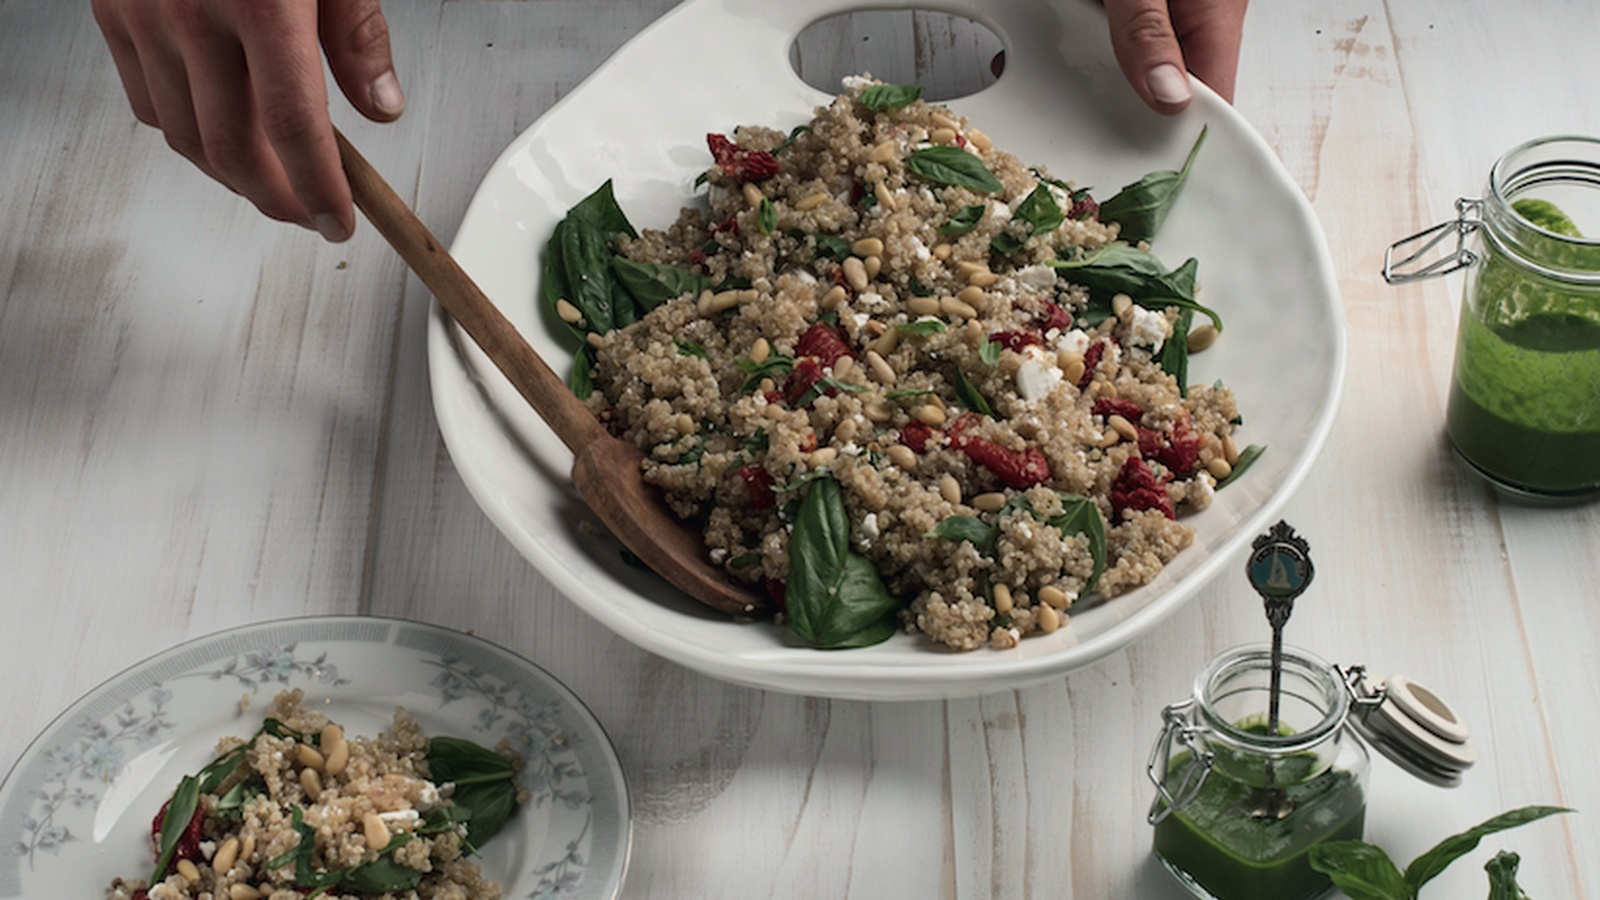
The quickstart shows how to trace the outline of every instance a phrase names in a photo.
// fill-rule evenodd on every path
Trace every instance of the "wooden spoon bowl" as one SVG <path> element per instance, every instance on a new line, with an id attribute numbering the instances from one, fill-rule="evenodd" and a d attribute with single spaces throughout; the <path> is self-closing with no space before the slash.
<path id="1" fill-rule="evenodd" d="M 343 135 L 335 133 L 356 204 L 444 307 L 574 454 L 572 478 L 579 496 L 624 546 L 661 577 L 704 604 L 737 617 L 754 617 L 771 611 L 771 600 L 746 585 L 735 583 L 710 563 L 700 533 L 671 515 L 653 488 L 644 482 L 641 469 L 643 454 L 638 448 L 611 435 L 485 295 L 407 205 Z"/>

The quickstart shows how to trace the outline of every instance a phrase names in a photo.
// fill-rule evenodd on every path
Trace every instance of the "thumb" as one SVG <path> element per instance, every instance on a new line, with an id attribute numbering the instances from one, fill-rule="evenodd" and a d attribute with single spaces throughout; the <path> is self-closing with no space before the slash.
<path id="1" fill-rule="evenodd" d="M 387 22 L 381 11 L 379 0 L 323 0 L 319 5 L 319 33 L 333 75 L 348 99 L 362 114 L 375 121 L 391 121 L 399 117 L 405 107 L 405 98 L 394 70 Z"/>
<path id="2" fill-rule="evenodd" d="M 1188 105 L 1192 94 L 1182 50 L 1169 15 L 1167 0 L 1106 0 L 1105 5 L 1114 53 L 1127 80 L 1148 106 L 1161 113 L 1176 113 Z"/>

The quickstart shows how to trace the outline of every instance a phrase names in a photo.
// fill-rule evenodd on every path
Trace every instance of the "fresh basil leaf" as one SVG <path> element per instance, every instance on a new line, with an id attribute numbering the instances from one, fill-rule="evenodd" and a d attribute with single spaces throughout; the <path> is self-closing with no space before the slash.
<path id="1" fill-rule="evenodd" d="M 805 123 L 794 127 L 785 139 L 771 151 L 774 156 L 789 148 L 800 135 L 811 132 L 813 128 Z"/>
<path id="2" fill-rule="evenodd" d="M 1003 345 L 996 341 L 986 339 L 979 349 L 980 360 L 989 366 L 993 366 L 998 364 L 1003 349 Z"/>
<path id="3" fill-rule="evenodd" d="M 895 327 L 898 331 L 920 337 L 926 337 L 946 332 L 948 327 L 942 320 L 931 319 L 922 319 L 912 322 L 897 324 Z"/>
<path id="4" fill-rule="evenodd" d="M 1099 314 L 1107 310 L 1115 294 L 1125 293 L 1142 306 L 1153 309 L 1162 309 L 1169 306 L 1191 309 L 1207 316 L 1220 332 L 1223 328 L 1220 316 L 1214 311 L 1197 302 L 1195 298 L 1195 280 L 1198 262 L 1192 258 L 1176 269 L 1168 272 L 1157 257 L 1151 253 L 1117 242 L 1080 258 L 1051 260 L 1048 264 L 1061 271 L 1066 280 L 1089 289 L 1092 306 Z"/>
<path id="5" fill-rule="evenodd" d="M 1120 192 L 1099 206 L 1099 219 L 1104 222 L 1115 222 L 1121 225 L 1120 238 L 1132 244 L 1152 240 L 1167 216 L 1190 171 L 1208 130 L 1203 127 L 1181 168 L 1176 171 L 1165 170 L 1150 173 L 1123 188 Z"/>
<path id="6" fill-rule="evenodd" d="M 348 870 L 340 882 L 340 886 L 350 888 L 360 893 L 370 895 L 389 894 L 412 890 L 421 883 L 423 872 L 394 862 L 391 852 L 386 852 L 376 859 Z M 396 835 L 396 842 L 405 843 L 399 839 L 410 837 L 405 835 Z M 398 845 L 392 842 L 388 851 Z"/>
<path id="7" fill-rule="evenodd" d="M 1264 446 L 1252 444 L 1243 449 L 1240 453 L 1229 474 L 1224 478 L 1218 481 L 1214 488 L 1219 490 L 1237 480 L 1259 457 L 1265 450 Z"/>
<path id="8" fill-rule="evenodd" d="M 1005 231 L 996 234 L 990 241 L 990 248 L 992 252 L 1004 256 L 1010 255 L 1021 249 L 1025 244 L 1025 240 Z"/>
<path id="9" fill-rule="evenodd" d="M 807 406 L 830 389 L 852 393 L 857 393 L 869 390 L 865 386 L 842 382 L 830 376 L 825 376 L 817 381 L 796 400 L 794 407 L 798 408 Z"/>
<path id="10" fill-rule="evenodd" d="M 851 246 L 849 242 L 834 235 L 819 233 L 811 233 L 811 237 L 815 245 L 814 258 L 830 258 L 841 261 L 851 255 Z"/>
<path id="11" fill-rule="evenodd" d="M 662 264 L 635 261 L 619 255 L 612 258 L 611 267 L 618 281 L 643 311 L 649 311 L 664 303 L 685 295 L 697 295 L 712 287 L 711 278 L 688 269 Z"/>
<path id="12" fill-rule="evenodd" d="M 1336 841 L 1313 846 L 1308 855 L 1310 865 L 1313 870 L 1328 875 L 1336 887 L 1343 891 L 1353 900 L 1415 900 L 1415 895 L 1389 856 L 1378 847 L 1361 841 Z"/>
<path id="13" fill-rule="evenodd" d="M 595 390 L 592 375 L 593 368 L 596 362 L 596 350 L 585 343 L 574 355 L 573 366 L 568 378 L 568 386 L 578 398 L 588 398 Z"/>
<path id="14" fill-rule="evenodd" d="M 1076 494 L 1060 493 L 1064 511 L 1048 521 L 1065 536 L 1084 535 L 1094 564 L 1090 576 L 1080 592 L 1080 596 L 1089 594 L 1094 588 L 1104 571 L 1107 560 L 1107 540 L 1104 522 L 1097 505 L 1090 499 Z"/>
<path id="15" fill-rule="evenodd" d="M 679 356 L 695 357 L 700 359 L 709 361 L 710 357 L 704 346 L 696 342 L 675 338 L 674 343 Z"/>
<path id="16" fill-rule="evenodd" d="M 1043 183 L 1039 183 L 1015 209 L 1014 216 L 1029 225 L 1031 237 L 1046 233 L 1060 226 L 1065 220 L 1065 216 L 1048 187 Z"/>
<path id="17" fill-rule="evenodd" d="M 986 399 L 969 380 L 958 366 L 954 371 L 956 399 L 969 410 L 992 418 L 994 414 L 992 408 Z"/>
<path id="18" fill-rule="evenodd" d="M 839 485 L 830 475 L 814 479 L 802 500 L 790 539 L 790 567 L 786 595 L 789 629 L 804 643 L 822 649 L 841 649 L 886 640 L 893 634 L 893 616 L 901 603 L 890 595 L 870 562 L 850 549 L 848 519 Z"/>
<path id="19" fill-rule="evenodd" d="M 472 853 L 476 853 L 501 830 L 516 809 L 516 787 L 509 779 L 496 783 L 458 784 L 451 800 L 460 809 L 465 811 L 467 829 L 466 840 Z"/>
<path id="20" fill-rule="evenodd" d="M 776 207 L 768 197 L 762 197 L 758 209 L 758 228 L 762 234 L 770 235 L 777 226 L 778 214 Z"/>
<path id="21" fill-rule="evenodd" d="M 744 358 L 736 360 L 737 367 L 749 376 L 741 387 L 741 393 L 747 393 L 754 390 L 764 378 L 786 375 L 793 370 L 795 359 L 780 355 L 773 355 L 758 363 Z"/>
<path id="22" fill-rule="evenodd" d="M 907 157 L 906 166 L 909 171 L 927 180 L 942 184 L 963 187 L 982 193 L 998 193 L 1003 190 L 1003 186 L 978 157 L 960 148 L 947 146 L 936 146 L 917 150 Z"/>
<path id="23" fill-rule="evenodd" d="M 601 186 L 570 209 L 568 213 L 569 218 L 578 218 L 591 224 L 605 235 L 612 236 L 624 234 L 630 237 L 638 237 L 637 233 L 615 199 L 612 181 L 608 178 Z"/>
<path id="24" fill-rule="evenodd" d="M 154 885 L 164 880 L 180 839 L 194 816 L 200 796 L 199 781 L 196 777 L 185 775 L 179 782 L 162 815 L 159 833 L 157 861 L 149 883 Z"/>
<path id="25" fill-rule="evenodd" d="M 1192 325 L 1193 311 L 1189 309 L 1182 309 L 1175 320 L 1172 334 L 1163 345 L 1157 356 L 1157 362 L 1161 369 L 1173 377 L 1176 382 L 1182 397 L 1187 397 L 1188 357 L 1187 335 Z"/>
<path id="26" fill-rule="evenodd" d="M 907 106 L 921 98 L 923 88 L 918 85 L 898 85 L 876 84 L 863 89 L 858 99 L 862 105 L 874 110 L 892 109 Z"/>
<path id="27" fill-rule="evenodd" d="M 1520 860 L 1518 853 L 1509 851 L 1501 851 L 1484 865 L 1490 880 L 1490 892 L 1487 900 L 1531 900 L 1517 882 L 1516 875 Z"/>
<path id="28" fill-rule="evenodd" d="M 953 237 L 963 235 L 973 230 L 981 221 L 987 209 L 986 205 L 978 204 L 964 206 L 948 220 L 937 228 L 937 233 L 942 236 Z"/>
<path id="29" fill-rule="evenodd" d="M 1533 822 L 1552 815 L 1571 812 L 1568 808 L 1535 805 L 1512 810 L 1491 818 L 1468 830 L 1445 839 L 1412 861 L 1404 873 L 1404 883 L 1413 895 L 1426 883 L 1441 872 L 1454 860 L 1476 848 L 1481 839 L 1488 835 Z"/>
<path id="30" fill-rule="evenodd" d="M 887 400 L 897 400 L 910 397 L 925 396 L 931 395 L 936 392 L 931 389 L 901 389 L 887 392 L 883 397 Z"/>
<path id="31" fill-rule="evenodd" d="M 504 756 L 469 740 L 446 736 L 430 738 L 427 757 L 430 780 L 437 784 L 448 782 L 459 785 L 489 781 L 509 780 L 516 774 L 512 762 Z"/>
<path id="32" fill-rule="evenodd" d="M 974 516 L 954 515 L 941 520 L 933 530 L 927 533 L 926 537 L 961 542 L 968 542 L 985 551 L 991 546 L 997 534 L 997 529 L 992 525 Z"/>

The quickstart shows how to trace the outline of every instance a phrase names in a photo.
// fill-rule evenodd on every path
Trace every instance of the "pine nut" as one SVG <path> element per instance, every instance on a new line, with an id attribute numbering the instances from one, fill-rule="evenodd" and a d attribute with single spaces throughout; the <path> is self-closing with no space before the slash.
<path id="1" fill-rule="evenodd" d="M 970 283 L 972 276 L 980 272 L 985 272 L 989 271 L 987 264 L 968 260 L 962 260 L 957 263 L 957 276 L 964 282 Z"/>
<path id="2" fill-rule="evenodd" d="M 881 336 L 889 330 L 887 325 L 880 321 L 875 319 L 869 319 L 865 326 L 866 330 L 875 337 Z"/>
<path id="3" fill-rule="evenodd" d="M 1224 457 L 1214 457 L 1206 466 L 1207 470 L 1216 478 L 1219 480 L 1226 478 L 1231 474 L 1233 467 Z"/>
<path id="4" fill-rule="evenodd" d="M 303 766 L 320 772 L 325 766 L 325 758 L 321 752 L 309 744 L 298 744 L 296 748 L 296 761 Z"/>
<path id="5" fill-rule="evenodd" d="M 713 295 L 712 291 L 706 289 L 699 294 L 696 302 L 698 314 L 703 317 L 710 315 L 710 305 Z"/>
<path id="6" fill-rule="evenodd" d="M 708 304 L 708 310 L 710 314 L 718 314 L 731 309 L 747 299 L 746 294 L 754 291 L 734 290 L 726 290 L 713 295 Z"/>
<path id="7" fill-rule="evenodd" d="M 874 193 L 880 206 L 890 212 L 898 211 L 899 207 L 899 200 L 891 189 L 886 186 L 881 180 L 874 185 Z"/>
<path id="8" fill-rule="evenodd" d="M 760 393 L 765 394 L 770 392 L 776 389 L 776 384 L 770 377 L 764 377 L 758 384 L 758 389 Z"/>
<path id="9" fill-rule="evenodd" d="M 973 507 L 984 512 L 997 512 L 1005 506 L 1007 499 L 1004 493 L 998 492 L 989 492 L 974 496 L 970 502 Z"/>
<path id="10" fill-rule="evenodd" d="M 563 298 L 556 301 L 555 308 L 559 318 L 568 324 L 577 325 L 583 321 L 583 315 L 577 307 L 567 300 Z"/>
<path id="11" fill-rule="evenodd" d="M 1109 427 L 1125 440 L 1136 441 L 1138 437 L 1137 427 L 1126 418 L 1118 414 L 1113 414 L 1106 420 Z"/>
<path id="12" fill-rule="evenodd" d="M 833 376 L 837 379 L 844 379 L 855 370 L 856 366 L 855 359 L 848 355 L 842 355 L 832 365 Z"/>
<path id="13" fill-rule="evenodd" d="M 894 411 L 889 402 L 880 397 L 868 399 L 862 406 L 863 415 L 870 421 L 876 423 L 883 423 L 888 421 L 892 418 Z"/>
<path id="14" fill-rule="evenodd" d="M 947 315 L 967 319 L 976 319 L 978 315 L 977 311 L 970 304 L 955 297 L 943 297 L 939 300 L 941 312 Z"/>
<path id="15" fill-rule="evenodd" d="M 869 279 L 874 279 L 882 271 L 883 261 L 880 255 L 869 255 L 864 258 L 864 267 Z"/>
<path id="16" fill-rule="evenodd" d="M 367 812 L 362 819 L 363 831 L 368 848 L 375 851 L 380 851 L 387 847 L 391 836 L 388 828 L 376 812 Z"/>
<path id="17" fill-rule="evenodd" d="M 1064 591 L 1054 586 L 1044 586 L 1037 593 L 1038 599 L 1050 607 L 1056 609 L 1063 609 L 1067 607 L 1070 599 Z"/>
<path id="18" fill-rule="evenodd" d="M 849 286 L 858 292 L 862 291 L 869 285 L 869 280 L 864 263 L 859 257 L 852 256 L 846 258 L 842 265 L 845 279 Z"/>
<path id="19" fill-rule="evenodd" d="M 969 284 L 984 288 L 988 287 L 999 281 L 1001 276 L 991 271 L 985 270 L 973 274 L 968 280 Z"/>
<path id="20" fill-rule="evenodd" d="M 940 243 L 935 246 L 932 251 L 932 255 L 937 259 L 942 261 L 947 259 L 953 254 L 953 246 L 947 243 Z"/>
<path id="21" fill-rule="evenodd" d="M 896 383 L 897 377 L 895 371 L 881 355 L 875 351 L 869 349 L 866 354 L 867 363 L 874 376 L 885 385 L 892 385 Z"/>
<path id="22" fill-rule="evenodd" d="M 1132 314 L 1133 300 L 1130 295 L 1123 293 L 1116 293 L 1112 299 L 1112 313 L 1120 320 L 1126 322 Z"/>
<path id="23" fill-rule="evenodd" d="M 960 123 L 949 116 L 939 112 L 931 112 L 929 118 L 935 127 L 956 130 L 960 130 Z"/>
<path id="24" fill-rule="evenodd" d="M 786 414 L 786 410 L 780 405 L 776 403 L 769 403 L 761 407 L 763 417 L 774 421 L 784 418 Z"/>
<path id="25" fill-rule="evenodd" d="M 200 873 L 194 862 L 186 858 L 178 860 L 175 866 L 178 873 L 187 881 L 192 885 L 200 883 Z"/>
<path id="26" fill-rule="evenodd" d="M 319 799 L 323 789 L 321 778 L 317 770 L 308 767 L 301 770 L 299 777 L 299 782 L 305 795 L 309 801 L 314 803 Z"/>
<path id="27" fill-rule="evenodd" d="M 764 337 L 759 337 L 752 344 L 749 356 L 752 362 L 759 363 L 763 362 L 769 357 L 771 349 L 770 342 Z"/>
<path id="28" fill-rule="evenodd" d="M 1047 605 L 1035 607 L 1035 616 L 1037 624 L 1042 632 L 1048 634 L 1053 633 L 1058 630 L 1061 624 L 1061 616 L 1054 607 Z"/>
<path id="29" fill-rule="evenodd" d="M 885 356 L 893 352 L 898 345 L 901 333 L 898 329 L 888 329 L 869 345 L 869 349 Z"/>
<path id="30" fill-rule="evenodd" d="M 970 284 L 956 293 L 955 298 L 975 308 L 984 303 L 987 298 L 987 293 L 980 287 Z"/>
<path id="31" fill-rule="evenodd" d="M 886 140 L 873 147 L 868 156 L 870 162 L 885 163 L 891 161 L 897 156 L 898 150 L 896 142 L 892 140 Z"/>
<path id="32" fill-rule="evenodd" d="M 876 237 L 867 237 L 856 240 L 851 246 L 851 252 L 855 255 L 863 258 L 882 255 L 885 249 L 883 241 Z"/>
<path id="33" fill-rule="evenodd" d="M 1014 610 L 1014 599 L 1009 586 L 1003 583 L 995 583 L 991 589 L 993 604 L 996 612 L 1001 615 L 1008 615 Z"/>
<path id="34" fill-rule="evenodd" d="M 824 309 L 833 310 L 843 306 L 848 296 L 846 289 L 841 285 L 835 284 L 825 293 L 819 302 L 819 306 Z"/>
<path id="35" fill-rule="evenodd" d="M 938 487 L 941 496 L 947 503 L 956 504 L 961 503 L 962 495 L 962 490 L 959 482 L 953 475 L 947 474 L 940 479 Z"/>
<path id="36" fill-rule="evenodd" d="M 929 137 L 929 141 L 934 144 L 947 146 L 956 144 L 956 132 L 953 128 L 939 127 L 930 132 Z"/>
<path id="37" fill-rule="evenodd" d="M 1198 353 L 1213 345 L 1218 336 L 1218 332 L 1214 325 L 1208 323 L 1200 326 L 1189 333 L 1186 339 L 1187 350 L 1192 353 Z"/>
<path id="38" fill-rule="evenodd" d="M 679 413 L 674 420 L 674 425 L 679 434 L 685 436 L 693 434 L 696 429 L 695 421 L 693 417 L 687 413 Z"/>
<path id="39" fill-rule="evenodd" d="M 929 403 L 917 407 L 913 412 L 913 417 L 923 424 L 935 427 L 941 426 L 948 420 L 945 411 L 935 404 Z"/>
<path id="40" fill-rule="evenodd" d="M 968 320 L 964 329 L 965 337 L 968 342 L 975 345 L 981 344 L 986 338 L 985 330 L 981 321 L 975 318 Z"/>
<path id="41" fill-rule="evenodd" d="M 888 459 L 898 467 L 909 471 L 915 469 L 918 461 L 916 453 L 907 446 L 900 444 L 896 444 L 889 447 L 886 452 Z"/>
<path id="42" fill-rule="evenodd" d="M 810 456 L 811 467 L 815 468 L 827 465 L 833 462 L 838 456 L 838 452 L 837 448 L 831 447 L 822 447 L 812 452 Z"/>
<path id="43" fill-rule="evenodd" d="M 753 182 L 744 182 L 742 190 L 744 198 L 749 207 L 753 209 L 759 208 L 761 201 L 765 198 L 760 189 Z"/>
<path id="44" fill-rule="evenodd" d="M 590 346 L 598 349 L 602 347 L 604 343 L 602 335 L 596 332 L 589 332 L 586 336 L 586 343 Z"/>
<path id="45" fill-rule="evenodd" d="M 828 193 L 819 191 L 808 195 L 794 204 L 794 208 L 798 211 L 804 212 L 813 210 L 821 206 L 829 200 L 830 196 Z"/>
<path id="46" fill-rule="evenodd" d="M 234 883 L 228 889 L 229 897 L 233 900 L 259 900 L 262 896 L 261 892 L 254 887 L 244 883 Z"/>
<path id="47" fill-rule="evenodd" d="M 240 847 L 240 843 L 237 837 L 230 837 L 219 848 L 213 856 L 211 864 L 215 873 L 220 877 L 226 875 L 233 867 L 238 858 Z"/>
<path id="48" fill-rule="evenodd" d="M 326 757 L 324 772 L 332 777 L 342 773 L 348 762 L 349 748 L 342 727 L 336 724 L 326 725 L 319 737 L 319 744 Z"/>
<path id="49" fill-rule="evenodd" d="M 973 128 L 967 130 L 967 139 L 975 148 L 981 152 L 987 152 L 993 148 L 993 143 L 989 136 L 984 132 L 978 129 Z"/>
<path id="50" fill-rule="evenodd" d="M 1240 455 L 1240 451 L 1230 435 L 1224 435 L 1221 439 L 1221 448 L 1224 459 L 1232 466 L 1237 464 Z"/>
<path id="51" fill-rule="evenodd" d="M 247 863 L 251 860 L 254 854 L 256 841 L 254 834 L 246 833 L 241 844 L 239 857 Z"/>
<path id="52" fill-rule="evenodd" d="M 919 316 L 931 316 L 938 315 L 940 311 L 939 298 L 932 296 L 914 296 L 905 302 L 909 312 Z"/>
<path id="53" fill-rule="evenodd" d="M 857 434 L 859 426 L 856 419 L 850 418 L 840 422 L 834 431 L 834 438 L 839 442 L 847 444 L 851 442 Z"/>

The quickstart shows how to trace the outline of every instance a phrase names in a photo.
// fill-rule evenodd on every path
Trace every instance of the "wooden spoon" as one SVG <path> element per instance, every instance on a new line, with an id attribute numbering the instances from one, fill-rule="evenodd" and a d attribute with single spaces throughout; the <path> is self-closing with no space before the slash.
<path id="1" fill-rule="evenodd" d="M 343 135 L 335 133 L 356 204 L 445 308 L 574 454 L 572 477 L 578 494 L 600 520 L 643 563 L 672 584 L 708 606 L 736 616 L 749 617 L 770 611 L 771 601 L 747 586 L 735 584 L 710 563 L 700 534 L 670 514 L 661 499 L 642 479 L 640 449 L 611 435 L 483 293 L 407 205 Z"/>

